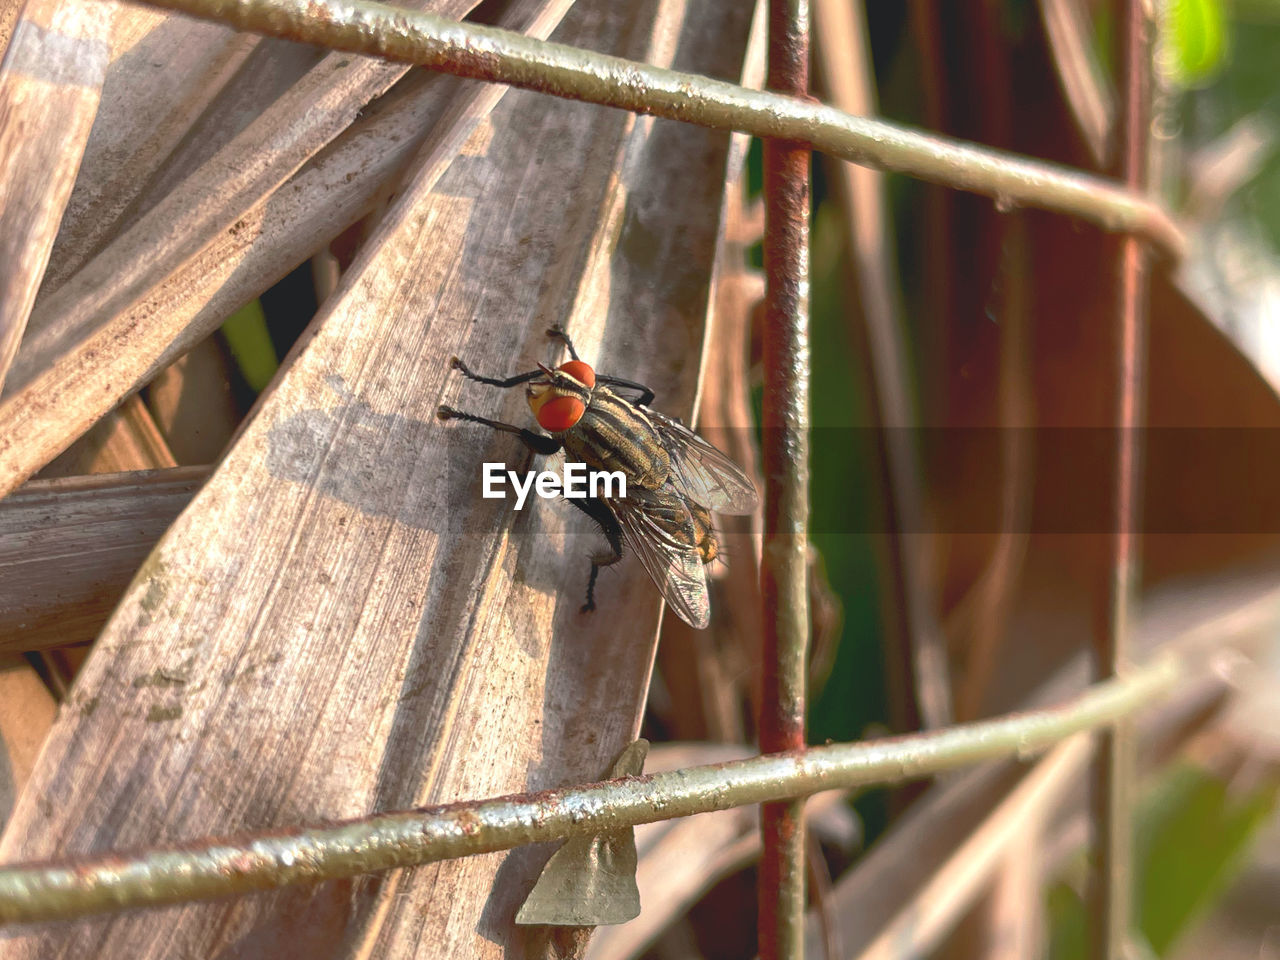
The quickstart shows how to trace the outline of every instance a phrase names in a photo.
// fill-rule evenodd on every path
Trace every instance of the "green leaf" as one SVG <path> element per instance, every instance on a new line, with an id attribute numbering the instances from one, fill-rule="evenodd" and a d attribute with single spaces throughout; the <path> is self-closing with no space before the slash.
<path id="1" fill-rule="evenodd" d="M 1220 0 L 1176 0 L 1168 6 L 1166 16 L 1162 20 L 1161 47 L 1165 51 L 1164 65 L 1172 82 L 1184 87 L 1194 87 L 1202 85 L 1210 79 L 1224 62 L 1227 48 L 1227 37 L 1224 14 Z"/>
<path id="2" fill-rule="evenodd" d="M 1166 955 L 1178 937 L 1217 900 L 1247 854 L 1251 837 L 1266 821 L 1276 801 L 1276 790 L 1268 784 L 1241 796 L 1232 796 L 1226 783 L 1196 767 L 1184 764 L 1171 770 L 1156 791 L 1138 825 L 1137 840 L 1142 866 L 1137 902 L 1139 925 L 1153 949 L 1161 956 Z"/>
<path id="3" fill-rule="evenodd" d="M 241 375 L 253 390 L 260 393 L 268 385 L 278 368 L 278 359 L 267 328 L 266 319 L 259 301 L 255 299 L 224 320 L 221 330 Z"/>
<path id="4" fill-rule="evenodd" d="M 1277 786 L 1269 781 L 1241 795 L 1234 795 L 1225 782 L 1193 764 L 1180 764 L 1170 769 L 1143 799 L 1136 815 L 1135 834 L 1137 887 L 1135 909 L 1138 930 L 1156 956 L 1168 956 L 1180 937 L 1215 903 L 1247 857 L 1252 839 L 1276 809 Z M 1083 960 L 1087 955 L 1087 917 L 1079 895 L 1067 883 L 1058 883 L 1047 892 L 1051 932 L 1049 956 L 1054 960 Z"/>

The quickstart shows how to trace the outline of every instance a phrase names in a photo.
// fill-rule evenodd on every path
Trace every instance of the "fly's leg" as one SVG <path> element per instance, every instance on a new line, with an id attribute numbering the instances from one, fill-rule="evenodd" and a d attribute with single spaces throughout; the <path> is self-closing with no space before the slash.
<path id="1" fill-rule="evenodd" d="M 580 613 L 594 612 L 596 608 L 594 597 L 594 591 L 600 567 L 611 565 L 621 560 L 623 556 L 619 553 L 610 556 L 600 555 L 593 555 L 586 593 L 586 601 L 580 609 Z"/>
<path id="2" fill-rule="evenodd" d="M 596 610 L 594 591 L 600 568 L 618 563 L 623 558 L 622 539 L 622 528 L 613 512 L 603 500 L 591 497 L 579 498 L 566 498 L 573 505 L 593 519 L 600 528 L 608 543 L 609 549 L 608 553 L 596 553 L 591 556 L 591 565 L 586 594 L 586 601 L 580 609 L 580 613 L 587 613 Z"/>
<path id="3" fill-rule="evenodd" d="M 515 375 L 508 378 L 495 378 L 482 376 L 473 372 L 458 357 L 452 357 L 450 363 L 451 367 L 457 370 L 470 380 L 481 383 L 501 388 L 507 388 L 531 381 L 543 375 L 543 371 L 537 370 Z"/>
<path id="4" fill-rule="evenodd" d="M 562 443 L 559 439 L 540 434 L 528 429 L 460 411 L 446 405 L 441 405 L 437 411 L 437 418 L 445 421 L 455 419 L 484 425 L 499 431 L 516 435 L 528 449 L 537 454 L 548 455 L 558 452 L 562 447 Z"/>
<path id="5" fill-rule="evenodd" d="M 561 442 L 528 429 L 475 415 L 462 412 L 442 404 L 437 411 L 437 417 L 442 420 L 458 419 L 488 426 L 494 429 L 516 435 L 532 452 L 547 455 L 558 452 L 562 447 Z M 452 357 L 451 367 L 473 381 L 501 388 L 507 388 L 531 381 L 543 374 L 540 369 L 506 378 L 494 378 L 482 376 L 473 372 L 458 357 Z"/>
<path id="6" fill-rule="evenodd" d="M 654 392 L 647 387 L 639 383 L 625 379 L 597 374 L 596 382 L 639 391 L 641 396 L 633 402 L 641 406 L 649 406 L 655 398 Z M 561 341 L 567 348 L 573 360 L 580 360 L 573 343 L 568 334 L 559 326 L 550 328 L 547 332 L 548 336 Z"/>
<path id="7" fill-rule="evenodd" d="M 637 382 L 611 376 L 597 375 L 597 382 L 625 389 L 632 389 L 640 392 L 640 396 L 632 401 L 636 406 L 651 406 L 656 394 L 649 388 Z"/>

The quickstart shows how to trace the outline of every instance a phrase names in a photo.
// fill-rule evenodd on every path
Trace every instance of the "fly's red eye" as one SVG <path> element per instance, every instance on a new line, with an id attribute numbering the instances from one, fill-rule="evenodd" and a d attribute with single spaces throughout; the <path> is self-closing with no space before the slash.
<path id="1" fill-rule="evenodd" d="M 538 405 L 534 413 L 539 424 L 548 431 L 554 433 L 566 431 L 573 427 L 582 417 L 586 408 L 584 403 L 575 396 L 559 396 Z M 576 377 L 571 371 L 565 371 Z M 591 368 L 587 367 L 589 373 Z"/>
<path id="2" fill-rule="evenodd" d="M 571 360 L 561 365 L 558 369 L 563 372 L 568 374 L 588 388 L 594 387 L 596 380 L 594 371 L 591 366 L 581 360 Z"/>

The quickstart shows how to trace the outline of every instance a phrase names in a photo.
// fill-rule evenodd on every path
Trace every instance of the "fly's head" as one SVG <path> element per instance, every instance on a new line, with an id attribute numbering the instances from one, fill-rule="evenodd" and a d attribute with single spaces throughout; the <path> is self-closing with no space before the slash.
<path id="1" fill-rule="evenodd" d="M 539 364 L 542 376 L 530 382 L 526 388 L 527 401 L 539 425 L 552 434 L 562 433 L 572 428 L 581 418 L 590 402 L 595 380 L 594 370 L 583 361 L 569 361 L 554 370 Z"/>

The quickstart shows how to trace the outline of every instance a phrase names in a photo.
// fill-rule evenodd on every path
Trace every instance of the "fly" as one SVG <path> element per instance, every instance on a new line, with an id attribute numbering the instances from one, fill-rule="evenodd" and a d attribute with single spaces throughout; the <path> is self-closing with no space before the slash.
<path id="1" fill-rule="evenodd" d="M 620 471 L 627 477 L 626 496 L 611 499 L 587 497 L 568 500 L 597 522 L 609 546 L 609 552 L 592 555 L 584 612 L 595 610 L 594 591 L 600 568 L 622 560 L 624 541 L 638 557 L 660 592 L 681 618 L 695 628 L 707 627 L 711 615 L 704 568 L 719 554 L 711 513 L 749 514 L 757 507 L 759 497 L 753 483 L 729 458 L 676 420 L 649 408 L 655 393 L 639 383 L 598 374 L 580 359 L 567 333 L 555 327 L 547 333 L 565 343 L 572 359 L 553 370 L 539 363 L 536 370 L 506 378 L 481 377 L 455 357 L 451 365 L 470 380 L 501 388 L 526 384 L 526 399 L 537 422 L 547 434 L 441 406 L 437 417 L 475 422 L 517 436 L 534 453 L 548 455 L 563 451 L 568 460 L 584 463 L 592 471 Z M 616 391 L 637 392 L 630 400 Z"/>

